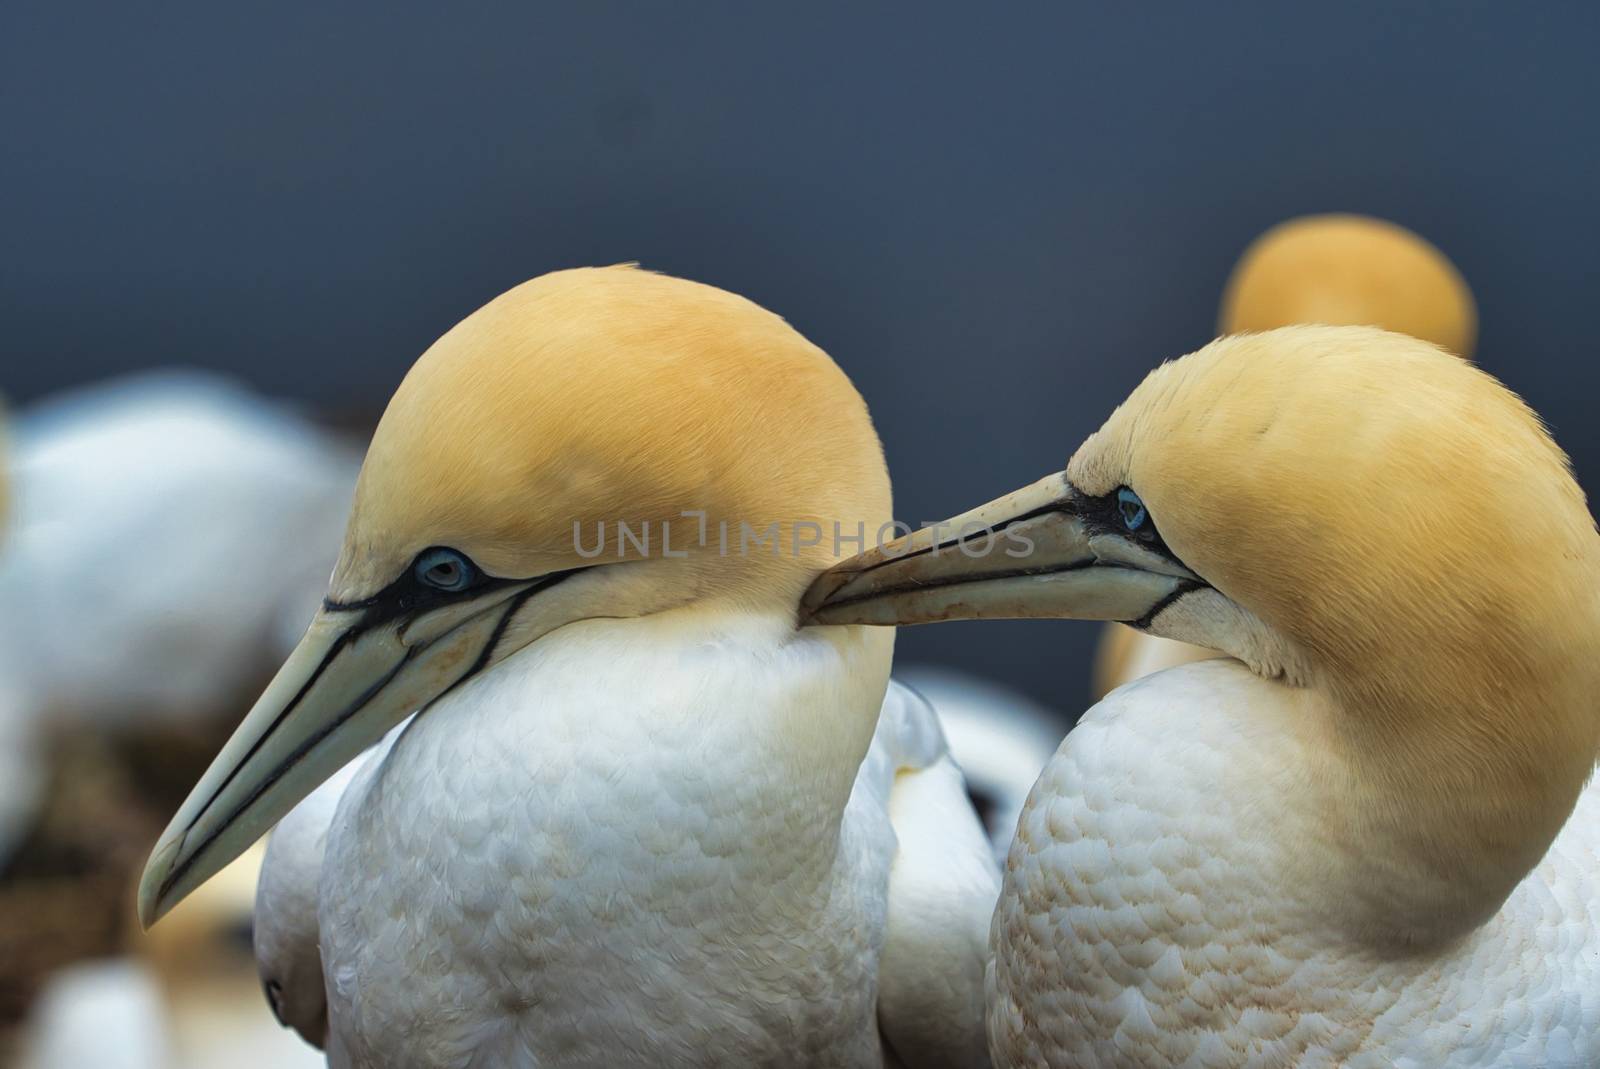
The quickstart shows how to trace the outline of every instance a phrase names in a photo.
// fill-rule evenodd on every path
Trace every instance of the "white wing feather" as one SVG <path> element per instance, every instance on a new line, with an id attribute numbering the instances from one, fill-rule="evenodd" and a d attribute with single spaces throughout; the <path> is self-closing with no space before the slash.
<path id="1" fill-rule="evenodd" d="M 884 776 L 888 782 L 887 810 L 898 844 L 889 879 L 887 925 L 879 972 L 879 1025 L 888 1046 L 907 1067 L 971 1067 L 989 1065 L 984 1027 L 983 973 L 990 920 L 999 889 L 999 876 L 986 835 L 969 801 L 961 771 L 953 761 L 932 705 L 907 687 L 891 681 L 862 776 Z"/>
<path id="2" fill-rule="evenodd" d="M 318 919 L 318 890 L 327 835 L 343 793 L 365 763 L 388 749 L 388 740 L 348 764 L 295 807 L 271 832 L 257 888 L 254 918 L 254 945 L 258 968 L 268 1002 L 280 1023 L 295 1030 L 310 1044 L 321 1049 L 326 1042 L 328 1021 Z"/>

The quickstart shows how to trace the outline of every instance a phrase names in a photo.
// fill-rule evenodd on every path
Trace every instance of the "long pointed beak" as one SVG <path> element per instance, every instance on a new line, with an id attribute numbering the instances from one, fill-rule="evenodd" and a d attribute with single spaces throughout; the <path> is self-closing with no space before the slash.
<path id="1" fill-rule="evenodd" d="M 140 920 L 146 928 L 246 849 L 316 787 L 414 711 L 419 710 L 489 662 L 506 621 L 538 584 L 533 580 L 497 586 L 492 592 L 424 614 L 378 618 L 362 607 L 325 607 L 169 824 L 148 860 L 137 895 Z"/>
<path id="2" fill-rule="evenodd" d="M 970 619 L 1066 618 L 1144 622 L 1186 592 L 1205 584 L 1181 564 L 1142 549 L 1105 523 L 1094 499 L 1084 498 L 1059 472 L 971 511 L 848 559 L 818 577 L 802 600 L 802 621 L 820 624 L 904 625 Z"/>

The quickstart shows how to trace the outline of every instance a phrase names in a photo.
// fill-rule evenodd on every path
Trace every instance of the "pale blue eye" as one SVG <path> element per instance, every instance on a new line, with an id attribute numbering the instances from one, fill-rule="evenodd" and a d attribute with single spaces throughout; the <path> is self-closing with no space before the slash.
<path id="1" fill-rule="evenodd" d="M 1127 488 L 1122 488 L 1117 493 L 1118 508 L 1125 526 L 1129 531 L 1136 531 L 1146 522 L 1148 513 L 1144 505 L 1136 493 Z"/>
<path id="2" fill-rule="evenodd" d="M 475 581 L 477 574 L 475 567 L 464 555 L 452 549 L 440 547 L 423 551 L 417 558 L 414 565 L 414 573 L 418 581 L 427 586 L 449 592 L 458 592 L 465 589 Z"/>

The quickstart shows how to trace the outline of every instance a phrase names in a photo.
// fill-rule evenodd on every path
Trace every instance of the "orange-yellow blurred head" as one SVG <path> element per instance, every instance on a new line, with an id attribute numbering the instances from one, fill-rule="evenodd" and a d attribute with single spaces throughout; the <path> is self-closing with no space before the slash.
<path id="1" fill-rule="evenodd" d="M 1477 334 L 1476 306 L 1465 280 L 1445 255 L 1418 235 L 1396 224 L 1360 215 L 1330 214 L 1300 217 L 1275 226 L 1253 242 L 1239 260 L 1226 286 L 1219 318 L 1219 331 L 1224 334 L 1266 330 L 1299 323 L 1373 326 L 1430 341 L 1459 356 L 1471 358 Z"/>

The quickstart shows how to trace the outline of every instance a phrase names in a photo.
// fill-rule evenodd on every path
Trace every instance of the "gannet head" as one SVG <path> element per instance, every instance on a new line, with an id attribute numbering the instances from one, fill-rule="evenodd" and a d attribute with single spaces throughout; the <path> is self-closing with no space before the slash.
<path id="1" fill-rule="evenodd" d="M 360 476 L 345 541 L 325 602 L 306 635 L 177 814 L 152 854 L 140 887 L 139 914 L 147 926 L 251 843 L 310 791 L 407 715 L 545 634 L 580 619 L 639 616 L 692 605 L 721 604 L 791 613 L 810 578 L 837 558 L 835 530 L 873 532 L 889 518 L 889 482 L 864 402 L 835 364 L 778 317 L 743 299 L 713 288 L 628 267 L 555 272 L 515 288 L 474 313 L 436 342 L 408 373 L 379 423 Z"/>
<path id="2" fill-rule="evenodd" d="M 1472 354 L 1477 318 L 1472 293 L 1454 265 L 1428 241 L 1396 224 L 1361 215 L 1327 214 L 1298 217 L 1274 226 L 1251 243 L 1233 269 L 1222 297 L 1218 324 L 1220 334 L 1256 332 L 1297 324 L 1372 326 L 1421 338 L 1467 359 Z M 1104 630 L 1093 673 L 1093 693 L 1100 698 L 1120 684 L 1155 670 L 1203 658 L 1207 653 L 1194 645 L 1142 641 L 1126 627 L 1111 625 Z"/>
<path id="3" fill-rule="evenodd" d="M 1477 312 L 1469 286 L 1448 258 L 1424 238 L 1394 223 L 1359 215 L 1331 214 L 1300 217 L 1275 226 L 1254 241 L 1239 260 L 1227 283 L 1219 315 L 1220 333 L 1254 332 L 1301 323 L 1374 326 L 1427 340 L 1459 356 L 1470 358 L 1477 335 Z"/>
<path id="4" fill-rule="evenodd" d="M 1403 869 L 1435 912 L 1477 916 L 1497 905 L 1559 830 L 1594 762 L 1600 731 L 1593 694 L 1600 693 L 1600 538 L 1564 457 L 1526 405 L 1487 374 L 1423 341 L 1370 328 L 1301 326 L 1223 339 L 1155 370 L 1073 456 L 1066 470 L 979 509 L 836 566 L 806 596 L 808 612 L 829 623 L 913 623 L 979 617 L 1067 617 L 1113 620 L 1231 654 L 1260 674 L 1321 698 L 1313 750 L 1328 755 L 1318 778 L 1336 796 L 1371 862 Z"/>

